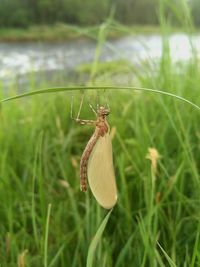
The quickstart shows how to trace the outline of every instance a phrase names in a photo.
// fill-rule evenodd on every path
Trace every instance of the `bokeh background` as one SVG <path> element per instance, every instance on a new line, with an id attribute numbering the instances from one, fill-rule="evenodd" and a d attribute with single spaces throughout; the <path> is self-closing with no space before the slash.
<path id="1" fill-rule="evenodd" d="M 200 265 L 200 126 L 200 70 L 199 66 L 200 48 L 200 0 L 124 0 L 108 1 L 84 0 L 0 0 L 0 180 L 0 266 L 5 267 L 80 267 L 84 266 L 107 267 L 162 267 L 167 266 L 194 267 Z M 82 153 L 94 129 L 89 126 L 78 125 L 70 118 L 77 115 L 82 96 L 85 96 L 80 116 L 84 119 L 96 119 L 89 105 L 109 105 L 111 110 L 108 120 L 110 125 L 113 148 L 114 165 L 118 190 L 118 203 L 110 213 L 100 207 L 89 190 L 86 194 L 81 192 L 79 186 L 79 164 Z M 113 90 L 103 90 L 103 86 L 112 86 Z M 17 95 L 18 99 L 2 101 Z M 59 86 L 67 90 L 60 93 Z M 107 214 L 106 228 L 103 219 Z M 24 93 L 29 96 L 20 97 Z M 52 87 L 54 92 L 50 93 Z"/>
<path id="2" fill-rule="evenodd" d="M 107 0 L 97 1 L 87 0 L 83 3 L 79 0 L 60 0 L 55 1 L 47 0 L 26 1 L 12 0 L 2 0 L 0 9 L 1 19 L 1 27 L 27 27 L 33 25 L 61 23 L 67 23 L 79 25 L 90 25 L 102 23 L 109 15 L 111 9 L 115 7 L 115 12 L 114 19 L 124 24 L 146 24 L 157 25 L 159 24 L 158 11 L 159 0 L 137 0 L 133 1 L 129 0 L 124 1 L 120 0 L 112 1 L 114 0 Z M 200 9 L 198 0 L 189 0 L 184 3 L 189 5 L 195 25 L 199 26 L 200 22 L 199 17 L 199 11 Z M 177 11 L 184 2 L 181 3 L 177 0 L 172 3 L 166 3 L 168 6 L 166 13 L 176 25 L 180 25 L 180 22 L 176 16 L 176 13 L 171 13 L 170 7 Z"/>

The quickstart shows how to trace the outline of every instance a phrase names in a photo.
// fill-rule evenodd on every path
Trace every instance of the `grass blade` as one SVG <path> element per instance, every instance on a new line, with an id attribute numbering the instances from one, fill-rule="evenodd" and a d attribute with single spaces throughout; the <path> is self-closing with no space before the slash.
<path id="1" fill-rule="evenodd" d="M 47 267 L 48 265 L 48 242 L 49 226 L 50 218 L 51 208 L 51 204 L 49 204 L 48 207 L 47 215 L 46 224 L 45 235 L 44 250 L 44 267 Z"/>
<path id="2" fill-rule="evenodd" d="M 164 95 L 168 96 L 173 97 L 186 103 L 191 105 L 200 111 L 200 106 L 197 105 L 189 100 L 177 95 L 164 91 L 149 88 L 139 87 L 128 87 L 108 86 L 77 86 L 75 87 L 60 87 L 50 88 L 32 91 L 30 92 L 18 95 L 4 99 L 1 100 L 0 103 L 12 100 L 17 99 L 24 97 L 42 94 L 49 93 L 61 92 L 68 91 L 72 91 L 77 90 L 75 91 L 82 90 L 132 90 L 143 91 L 151 93 L 155 93 Z"/>
<path id="3" fill-rule="evenodd" d="M 158 245 L 165 257 L 168 262 L 170 267 L 177 267 L 177 266 L 168 255 L 159 243 L 158 244 Z"/>
<path id="4" fill-rule="evenodd" d="M 60 255 L 63 251 L 65 247 L 65 244 L 62 244 L 54 257 L 51 261 L 49 265 L 49 267 L 53 267 L 56 263 L 59 258 Z"/>
<path id="5" fill-rule="evenodd" d="M 129 238 L 127 242 L 124 246 L 119 254 L 118 258 L 117 259 L 116 265 L 114 266 L 118 267 L 122 266 L 121 264 L 126 261 L 126 257 L 128 253 L 132 243 L 134 235 L 134 232 Z"/>
<path id="6" fill-rule="evenodd" d="M 40 133 L 38 143 L 36 147 L 34 162 L 33 167 L 32 188 L 32 195 L 31 206 L 31 210 L 32 224 L 35 241 L 37 245 L 38 247 L 39 245 L 39 239 L 37 227 L 36 216 L 36 210 L 35 193 L 36 184 L 37 168 L 37 162 L 39 153 L 41 153 L 42 148 L 43 134 L 41 131 L 41 135 Z"/>
<path id="7" fill-rule="evenodd" d="M 93 265 L 93 261 L 95 252 L 98 244 L 100 240 L 105 228 L 109 218 L 112 211 L 112 209 L 111 209 L 106 216 L 102 222 L 95 235 L 89 247 L 87 259 L 87 263 L 86 267 L 92 267 Z"/>
<path id="8" fill-rule="evenodd" d="M 195 265 L 195 263 L 197 256 L 199 253 L 198 247 L 199 243 L 199 228 L 196 236 L 196 238 L 194 246 L 193 253 L 191 261 L 190 267 L 194 267 Z"/>

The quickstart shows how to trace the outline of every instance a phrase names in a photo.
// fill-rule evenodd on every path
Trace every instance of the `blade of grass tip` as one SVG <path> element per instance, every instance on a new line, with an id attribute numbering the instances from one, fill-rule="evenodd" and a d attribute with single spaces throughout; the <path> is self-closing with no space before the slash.
<path id="1" fill-rule="evenodd" d="M 95 251 L 99 242 L 104 231 L 107 224 L 109 218 L 112 212 L 112 209 L 111 209 L 106 216 L 102 222 L 95 235 L 89 247 L 87 258 L 87 262 L 86 267 L 92 267 Z"/>
<path id="2" fill-rule="evenodd" d="M 94 59 L 92 65 L 92 67 L 89 80 L 92 81 L 94 78 L 97 72 L 98 68 L 98 64 L 101 53 L 103 43 L 105 42 L 106 30 L 107 25 L 104 22 L 99 29 L 98 42 L 95 50 L 95 54 Z"/>
<path id="3" fill-rule="evenodd" d="M 48 205 L 47 217 L 46 221 L 45 234 L 44 249 L 44 267 L 47 267 L 48 265 L 48 242 L 49 226 L 50 217 L 51 209 L 51 204 Z"/>
<path id="4" fill-rule="evenodd" d="M 48 267 L 53 267 L 59 258 L 60 255 L 63 251 L 65 247 L 65 244 L 62 244 L 54 257 L 51 261 Z"/>
<path id="5" fill-rule="evenodd" d="M 186 99 L 182 97 L 168 92 L 155 89 L 140 87 L 128 87 L 110 86 L 79 86 L 75 87 L 60 87 L 50 88 L 32 91 L 27 93 L 22 94 L 7 98 L 0 101 L 1 103 L 12 100 L 17 99 L 24 97 L 36 95 L 40 94 L 51 93 L 68 91 L 79 90 L 131 90 L 142 91 L 152 93 L 160 94 L 168 96 L 173 97 L 186 103 L 191 105 L 200 111 L 200 106 L 197 105 L 187 99 Z"/>
<path id="6" fill-rule="evenodd" d="M 131 246 L 133 240 L 134 234 L 133 232 L 129 238 L 127 242 L 124 246 L 119 254 L 118 258 L 117 259 L 117 263 L 116 261 L 115 267 L 119 267 L 123 265 L 122 262 L 123 264 L 126 260 L 126 258 L 125 258 L 127 255 Z"/>
<path id="7" fill-rule="evenodd" d="M 164 255 L 170 266 L 171 267 L 177 267 L 177 266 L 168 255 L 159 243 L 157 242 L 158 245 Z"/>

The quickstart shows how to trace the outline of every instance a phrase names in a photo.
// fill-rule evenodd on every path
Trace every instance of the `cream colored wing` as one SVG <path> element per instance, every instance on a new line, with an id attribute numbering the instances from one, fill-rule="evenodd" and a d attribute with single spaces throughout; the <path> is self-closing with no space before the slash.
<path id="1" fill-rule="evenodd" d="M 89 158 L 87 171 L 88 177 L 88 181 L 92 192 L 98 203 L 105 208 L 108 209 L 112 208 L 116 204 L 117 198 L 117 192 L 115 178 L 113 163 L 112 148 L 111 140 L 108 132 L 104 137 L 100 137 L 94 147 Z"/>

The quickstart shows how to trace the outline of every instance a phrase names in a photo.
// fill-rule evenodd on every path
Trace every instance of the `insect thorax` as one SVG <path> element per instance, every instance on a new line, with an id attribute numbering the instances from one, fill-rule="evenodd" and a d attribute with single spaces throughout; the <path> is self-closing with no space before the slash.
<path id="1" fill-rule="evenodd" d="M 106 120 L 106 118 L 99 117 L 96 122 L 96 126 L 98 130 L 99 134 L 99 135 L 103 137 L 109 130 L 109 126 Z"/>

